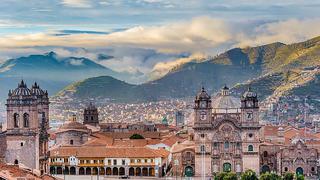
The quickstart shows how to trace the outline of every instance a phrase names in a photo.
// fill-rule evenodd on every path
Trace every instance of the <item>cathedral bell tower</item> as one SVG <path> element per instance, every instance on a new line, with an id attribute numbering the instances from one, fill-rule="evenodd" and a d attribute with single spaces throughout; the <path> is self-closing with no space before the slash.
<path id="1" fill-rule="evenodd" d="M 259 132 L 260 128 L 259 121 L 259 110 L 257 94 L 249 87 L 247 91 L 242 95 L 241 100 L 241 111 L 242 141 L 242 148 L 243 156 L 242 154 L 243 166 L 243 171 L 250 169 L 258 173 L 260 172 L 259 168 L 260 160 L 259 152 L 260 136 Z"/>
<path id="2" fill-rule="evenodd" d="M 48 150 L 48 135 L 47 131 L 49 127 L 49 100 L 47 91 L 43 91 L 36 83 L 29 89 L 24 81 L 22 80 L 16 89 L 9 91 L 6 105 L 7 107 L 7 130 L 5 134 L 6 136 L 6 146 L 5 161 L 10 164 L 23 165 L 41 174 L 45 174 L 47 170 Z"/>
<path id="3" fill-rule="evenodd" d="M 203 87 L 197 95 L 195 99 L 194 112 L 194 125 L 193 127 L 195 135 L 194 137 L 195 147 L 195 175 L 198 176 L 203 176 L 203 177 L 211 175 L 211 163 L 210 159 L 211 145 L 211 126 L 212 114 L 211 97 L 207 93 Z"/>
<path id="4" fill-rule="evenodd" d="M 197 95 L 195 101 L 194 111 L 195 115 L 194 124 L 197 125 L 206 124 L 210 124 L 211 122 L 212 113 L 211 98 L 207 93 L 204 88 L 203 86 L 201 90 Z"/>
<path id="5" fill-rule="evenodd" d="M 99 125 L 98 110 L 94 105 L 90 102 L 89 106 L 84 109 L 84 115 L 83 113 L 84 119 L 83 124 L 88 124 L 94 126 L 95 126 Z"/>
<path id="6" fill-rule="evenodd" d="M 249 87 L 247 91 L 242 95 L 241 100 L 241 121 L 242 125 L 246 126 L 249 125 L 259 125 L 259 108 L 257 95 L 256 93 L 252 91 L 251 87 Z"/>

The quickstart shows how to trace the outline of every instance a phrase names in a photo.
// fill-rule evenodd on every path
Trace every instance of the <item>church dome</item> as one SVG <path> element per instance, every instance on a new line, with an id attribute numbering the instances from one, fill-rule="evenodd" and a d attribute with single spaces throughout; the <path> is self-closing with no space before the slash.
<path id="1" fill-rule="evenodd" d="M 28 89 L 26 84 L 25 84 L 23 80 L 22 80 L 20 84 L 17 86 L 19 87 L 14 90 L 13 91 L 11 94 L 11 96 L 30 96 L 31 94 L 31 93 L 30 89 Z"/>
<path id="2" fill-rule="evenodd" d="M 31 91 L 32 95 L 38 96 L 42 96 L 46 94 L 45 93 L 39 86 L 36 82 L 35 83 L 32 87 Z"/>
<path id="3" fill-rule="evenodd" d="M 237 112 L 241 105 L 240 100 L 239 98 L 236 98 L 230 95 L 229 90 L 229 88 L 225 86 L 226 87 L 222 88 L 221 92 L 216 95 L 213 99 L 212 104 L 212 109 L 213 107 L 214 111 L 221 110 L 221 111 L 226 112 L 228 109 L 230 113 L 231 111 L 229 110 L 236 110 L 234 111 Z"/>
<path id="4" fill-rule="evenodd" d="M 89 129 L 84 125 L 81 123 L 76 121 L 76 117 L 77 116 L 73 115 L 70 121 L 67 122 L 62 125 L 59 129 L 59 131 L 73 130 L 86 131 Z"/>

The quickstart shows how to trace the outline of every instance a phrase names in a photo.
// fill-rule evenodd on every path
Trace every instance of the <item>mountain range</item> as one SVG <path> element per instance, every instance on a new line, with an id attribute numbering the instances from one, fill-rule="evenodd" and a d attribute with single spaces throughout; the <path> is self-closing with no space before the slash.
<path id="1" fill-rule="evenodd" d="M 200 62 L 194 61 L 177 66 L 164 76 L 158 79 L 138 85 L 132 85 L 108 76 L 104 76 L 86 79 L 70 85 L 60 92 L 58 96 L 69 96 L 76 99 L 87 98 L 107 98 L 123 102 L 146 101 L 152 101 L 169 98 L 181 98 L 194 96 L 202 85 L 207 88 L 209 92 L 214 93 L 225 84 L 232 87 L 235 86 L 234 90 L 240 89 L 254 83 L 258 84 L 259 90 L 262 98 L 267 98 L 275 92 L 279 86 L 284 86 L 288 85 L 288 89 L 278 90 L 282 93 L 287 91 L 294 92 L 295 88 L 303 86 L 314 79 L 315 75 L 310 79 L 304 81 L 305 72 L 307 68 L 314 68 L 320 66 L 320 36 L 306 41 L 292 44 L 285 44 L 278 42 L 256 47 L 234 48 L 216 56 Z M 292 83 L 291 78 L 300 78 L 300 80 Z"/>
<path id="2" fill-rule="evenodd" d="M 123 79 L 129 75 L 125 74 L 116 72 L 99 64 L 98 64 L 91 60 L 86 58 L 68 57 L 64 58 L 58 57 L 57 53 L 51 52 L 41 55 L 32 55 L 25 57 L 21 57 L 14 59 L 10 59 L 3 63 L 0 67 L 0 83 L 3 90 L 13 89 L 17 87 L 17 82 L 20 82 L 21 79 L 24 79 L 28 84 L 32 84 L 35 80 L 52 95 L 56 93 L 63 88 L 69 84 L 73 82 L 85 79 L 90 77 L 94 77 L 103 75 L 107 75 L 112 76 L 116 78 Z M 0 99 L 4 100 L 7 95 L 7 91 L 1 91 L 0 95 Z"/>

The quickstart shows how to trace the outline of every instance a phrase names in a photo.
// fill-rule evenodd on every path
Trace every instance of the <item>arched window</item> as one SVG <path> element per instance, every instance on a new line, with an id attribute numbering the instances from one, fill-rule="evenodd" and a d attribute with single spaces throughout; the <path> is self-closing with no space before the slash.
<path id="1" fill-rule="evenodd" d="M 253 151 L 253 145 L 249 145 L 248 147 L 248 151 L 251 152 Z"/>
<path id="2" fill-rule="evenodd" d="M 16 159 L 14 162 L 15 165 L 19 164 L 18 160 Z"/>
<path id="3" fill-rule="evenodd" d="M 28 113 L 24 113 L 23 118 L 23 123 L 24 127 L 29 127 L 29 114 Z"/>
<path id="4" fill-rule="evenodd" d="M 70 140 L 70 145 L 73 145 L 74 142 L 72 141 L 74 140 Z"/>
<path id="5" fill-rule="evenodd" d="M 14 113 L 14 118 L 13 116 L 14 120 L 14 127 L 17 128 L 19 127 L 19 114 L 18 113 Z"/>
<path id="6" fill-rule="evenodd" d="M 266 157 L 268 156 L 268 152 L 266 151 L 264 151 L 263 156 Z"/>
<path id="7" fill-rule="evenodd" d="M 285 167 L 284 170 L 286 173 L 288 171 L 288 167 Z"/>

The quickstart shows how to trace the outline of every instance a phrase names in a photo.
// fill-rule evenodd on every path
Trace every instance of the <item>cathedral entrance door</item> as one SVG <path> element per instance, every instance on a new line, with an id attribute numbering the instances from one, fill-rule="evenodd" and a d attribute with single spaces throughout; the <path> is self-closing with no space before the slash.
<path id="1" fill-rule="evenodd" d="M 185 169 L 185 176 L 190 177 L 194 176 L 193 175 L 193 168 L 191 166 L 187 166 Z"/>
<path id="2" fill-rule="evenodd" d="M 303 168 L 299 167 L 296 169 L 296 174 L 299 175 L 303 175 Z"/>
<path id="3" fill-rule="evenodd" d="M 230 172 L 231 170 L 231 164 L 229 163 L 224 163 L 223 166 L 223 171 L 226 172 Z"/>

